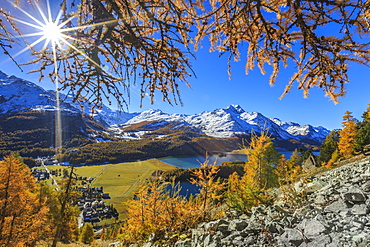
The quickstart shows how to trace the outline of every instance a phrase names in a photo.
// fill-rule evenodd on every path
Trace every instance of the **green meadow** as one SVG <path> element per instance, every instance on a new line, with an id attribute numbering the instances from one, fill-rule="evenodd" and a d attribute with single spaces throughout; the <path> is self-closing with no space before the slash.
<path id="1" fill-rule="evenodd" d="M 98 176 L 91 186 L 94 187 L 103 186 L 104 193 L 109 193 L 111 199 L 105 200 L 108 203 L 113 204 L 120 214 L 120 216 L 123 216 L 125 212 L 125 202 L 133 198 L 134 193 L 138 190 L 140 184 L 147 179 L 150 178 L 153 173 L 158 170 L 166 171 L 175 169 L 175 167 L 166 164 L 156 159 L 150 159 L 148 160 L 122 163 L 91 166 L 76 167 L 76 174 L 79 176 L 94 177 Z"/>
<path id="2" fill-rule="evenodd" d="M 111 199 L 105 199 L 106 203 L 113 204 L 120 214 L 120 218 L 124 217 L 125 213 L 125 204 L 128 200 L 133 198 L 134 194 L 138 189 L 140 184 L 147 179 L 150 178 L 153 173 L 158 170 L 166 171 L 175 169 L 177 169 L 156 159 L 149 159 L 143 161 L 129 162 L 113 164 L 95 165 L 76 167 L 75 172 L 77 176 L 82 176 L 96 178 L 91 185 L 93 187 L 103 186 L 104 193 L 109 193 Z M 49 170 L 63 170 L 68 168 L 68 167 L 56 165 L 47 166 Z M 57 181 L 62 177 L 55 177 Z M 51 183 L 51 179 L 47 181 Z M 81 184 L 77 185 L 81 187 Z"/>

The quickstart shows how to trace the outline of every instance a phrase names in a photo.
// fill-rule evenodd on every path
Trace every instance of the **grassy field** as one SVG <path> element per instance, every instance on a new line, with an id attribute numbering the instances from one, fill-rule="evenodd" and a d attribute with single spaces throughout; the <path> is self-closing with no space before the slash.
<path id="1" fill-rule="evenodd" d="M 175 167 L 166 164 L 156 159 L 150 159 L 143 161 L 131 162 L 115 164 L 111 164 L 95 166 L 85 166 L 76 168 L 76 173 L 80 176 L 95 177 L 100 173 L 101 173 L 92 184 L 93 187 L 103 186 L 104 192 L 110 194 L 111 199 L 105 201 L 114 205 L 122 217 L 124 214 L 124 204 L 127 200 L 132 199 L 134 194 L 138 189 L 140 183 L 148 178 L 157 170 L 165 171 L 175 169 Z"/>
<path id="2" fill-rule="evenodd" d="M 167 171 L 177 168 L 166 164 L 156 159 L 151 159 L 143 161 L 132 162 L 113 164 L 108 164 L 92 166 L 75 167 L 75 173 L 79 176 L 91 177 L 96 178 L 91 186 L 94 187 L 103 186 L 104 193 L 109 193 L 111 199 L 105 200 L 108 204 L 113 204 L 120 214 L 120 216 L 124 217 L 125 209 L 125 202 L 133 198 L 134 193 L 138 190 L 140 184 L 147 179 L 157 170 Z M 67 169 L 67 167 L 56 165 L 48 166 L 49 170 Z M 57 180 L 62 177 L 56 177 Z"/>

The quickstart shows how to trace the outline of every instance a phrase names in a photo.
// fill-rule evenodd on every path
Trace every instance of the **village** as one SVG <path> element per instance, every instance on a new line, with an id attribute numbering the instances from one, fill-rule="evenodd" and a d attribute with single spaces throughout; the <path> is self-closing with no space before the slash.
<path id="1" fill-rule="evenodd" d="M 118 221 L 119 214 L 115 208 L 111 205 L 107 204 L 104 200 L 110 199 L 109 193 L 104 193 L 103 187 L 91 187 L 94 180 L 94 177 L 79 176 L 75 176 L 75 187 L 72 189 L 80 194 L 80 195 L 74 204 L 78 207 L 81 212 L 78 222 L 81 228 L 86 222 L 95 225 L 103 220 L 115 218 Z M 36 167 L 32 169 L 32 174 L 38 182 L 45 181 L 50 179 L 52 185 L 57 185 L 57 181 L 68 178 L 70 174 L 66 168 L 50 169 L 46 165 L 55 165 L 57 164 L 66 166 L 70 164 L 61 164 L 55 159 L 47 157 L 36 158 L 36 162 L 44 168 Z"/>

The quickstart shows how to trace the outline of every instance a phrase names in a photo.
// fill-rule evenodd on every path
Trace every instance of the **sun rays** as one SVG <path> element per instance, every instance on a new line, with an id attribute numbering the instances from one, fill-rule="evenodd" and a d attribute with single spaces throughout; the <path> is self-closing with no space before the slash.
<path id="1" fill-rule="evenodd" d="M 55 19 L 53 17 L 49 1 L 47 0 L 46 3 L 46 10 L 43 10 L 39 2 L 34 2 L 33 5 L 37 8 L 37 13 L 31 14 L 20 6 L 13 3 L 13 6 L 27 17 L 30 20 L 25 20 L 13 17 L 13 20 L 20 24 L 23 24 L 27 29 L 31 29 L 32 32 L 20 35 L 24 40 L 35 36 L 37 39 L 13 56 L 16 57 L 31 49 L 37 50 L 39 43 L 45 42 L 40 50 L 42 52 L 51 48 L 53 56 L 54 68 L 54 82 L 56 89 L 56 100 L 55 123 L 55 145 L 56 153 L 58 153 L 63 144 L 62 141 L 62 127 L 61 114 L 59 90 L 59 81 L 57 59 L 57 49 L 62 50 L 66 45 L 71 46 L 70 42 L 68 42 L 68 39 L 74 39 L 73 37 L 68 35 L 67 33 L 79 28 L 74 28 L 66 27 L 67 24 L 71 24 L 73 17 L 68 18 L 62 22 L 61 18 L 63 14 L 62 8 L 61 7 Z M 38 14 L 40 18 L 35 17 Z"/>
<path id="2" fill-rule="evenodd" d="M 103 67 L 90 57 L 88 53 L 75 46 L 77 44 L 84 44 L 86 41 L 86 46 L 92 45 L 94 39 L 87 35 L 83 35 L 83 39 L 79 38 L 79 34 L 83 33 L 89 29 L 98 26 L 107 25 L 118 22 L 120 20 L 113 20 L 79 26 L 75 20 L 76 15 L 66 12 L 67 9 L 64 1 L 61 5 L 51 5 L 50 3 L 56 4 L 48 0 L 44 1 L 31 1 L 31 4 L 26 7 L 22 6 L 19 2 L 16 5 L 14 1 L 7 1 L 17 10 L 11 19 L 19 24 L 20 35 L 16 38 L 20 38 L 26 42 L 27 46 L 11 56 L 15 58 L 29 51 L 38 56 L 48 56 L 53 63 L 53 76 L 51 78 L 56 88 L 56 104 L 55 127 L 55 147 L 57 152 L 62 146 L 62 131 L 61 112 L 59 94 L 59 82 L 61 79 L 59 73 L 58 62 L 64 59 L 68 59 L 68 56 L 74 54 L 74 56 L 80 56 L 88 60 L 93 66 L 98 67 L 103 71 Z"/>

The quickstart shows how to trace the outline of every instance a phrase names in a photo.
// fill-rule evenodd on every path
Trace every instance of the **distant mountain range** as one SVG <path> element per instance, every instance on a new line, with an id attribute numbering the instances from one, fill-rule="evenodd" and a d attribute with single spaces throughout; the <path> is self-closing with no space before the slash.
<path id="1" fill-rule="evenodd" d="M 205 111 L 196 115 L 168 114 L 158 110 L 148 110 L 138 113 L 128 113 L 115 111 L 103 105 L 100 109 L 96 109 L 92 115 L 90 105 L 86 103 L 81 104 L 72 102 L 73 97 L 61 94 L 61 108 L 63 116 L 75 119 L 81 126 L 74 126 L 80 137 L 86 138 L 92 141 L 106 141 L 110 138 L 119 139 L 139 139 L 151 133 L 156 133 L 156 130 L 169 126 L 167 131 L 176 131 L 185 128 L 202 135 L 217 138 L 228 138 L 249 135 L 253 132 L 259 133 L 262 129 L 266 129 L 276 141 L 283 145 L 284 141 L 308 143 L 318 147 L 330 130 L 320 126 L 316 127 L 309 125 L 300 125 L 296 123 L 282 121 L 276 118 L 269 118 L 257 112 L 247 112 L 238 105 L 231 105 L 223 109 L 217 109 L 213 111 Z M 56 97 L 54 91 L 47 91 L 33 83 L 13 76 L 9 76 L 0 71 L 0 116 L 4 121 L 8 121 L 8 126 L 0 121 L 0 131 L 7 132 L 10 127 L 15 131 L 14 126 L 9 126 L 10 116 L 22 115 L 21 121 L 25 121 L 24 115 L 31 116 L 48 115 L 50 120 L 48 124 L 49 132 L 53 132 L 53 128 L 51 116 L 56 110 Z M 163 139 L 164 133 L 156 135 L 151 135 L 151 138 Z M 73 139 L 74 133 L 70 133 L 69 138 Z M 20 124 L 20 130 L 26 124 Z M 50 145 L 52 141 L 48 141 L 46 145 Z"/>

